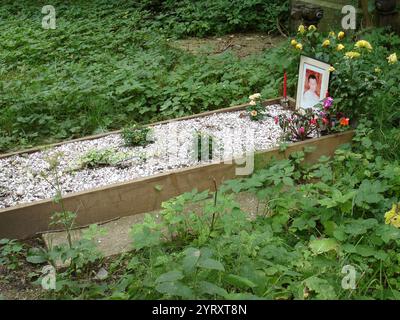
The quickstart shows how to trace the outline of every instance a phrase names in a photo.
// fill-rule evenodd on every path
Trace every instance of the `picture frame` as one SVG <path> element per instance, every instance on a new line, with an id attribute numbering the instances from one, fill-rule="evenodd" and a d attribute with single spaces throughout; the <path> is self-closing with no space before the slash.
<path id="1" fill-rule="evenodd" d="M 300 59 L 298 83 L 297 90 L 296 109 L 307 109 L 311 108 L 322 101 L 326 96 L 328 91 L 330 78 L 330 73 L 329 69 L 331 66 L 330 64 L 307 56 L 302 55 Z"/>

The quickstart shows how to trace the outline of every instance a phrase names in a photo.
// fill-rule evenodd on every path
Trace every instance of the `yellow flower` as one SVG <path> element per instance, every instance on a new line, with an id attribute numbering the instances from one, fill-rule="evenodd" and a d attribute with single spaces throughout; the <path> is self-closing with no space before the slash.
<path id="1" fill-rule="evenodd" d="M 249 96 L 249 99 L 253 101 L 253 100 L 257 100 L 261 98 L 261 94 L 260 93 L 256 93 L 254 94 Z"/>
<path id="2" fill-rule="evenodd" d="M 330 71 L 328 72 L 334 72 L 335 70 L 336 69 L 332 66 L 330 66 L 328 70 Z"/>
<path id="3" fill-rule="evenodd" d="M 322 44 L 323 47 L 326 47 L 330 46 L 330 40 L 328 39 L 326 39 Z"/>
<path id="4" fill-rule="evenodd" d="M 298 33 L 303 34 L 305 34 L 303 33 L 307 30 L 306 29 L 304 25 L 300 25 L 298 28 Z"/>
<path id="5" fill-rule="evenodd" d="M 362 40 L 358 41 L 355 45 L 355 47 L 360 48 L 364 48 L 370 50 L 372 50 L 372 46 L 371 45 L 368 41 L 364 40 Z"/>
<path id="6" fill-rule="evenodd" d="M 249 105 L 254 106 L 256 105 L 256 101 L 252 100 L 251 100 L 249 104 Z"/>
<path id="7" fill-rule="evenodd" d="M 341 30 L 338 34 L 338 39 L 341 40 L 345 37 L 345 33 L 342 31 Z"/>
<path id="8" fill-rule="evenodd" d="M 308 30 L 312 32 L 312 31 L 316 31 L 317 29 L 315 25 L 310 25 L 308 28 Z"/>
<path id="9" fill-rule="evenodd" d="M 398 62 L 397 55 L 398 54 L 394 53 L 388 56 L 390 57 L 387 57 L 388 63 L 390 64 L 394 64 Z"/>
<path id="10" fill-rule="evenodd" d="M 355 59 L 360 57 L 360 53 L 352 51 L 348 52 L 345 53 L 345 57 L 346 57 L 350 59 Z"/>
<path id="11" fill-rule="evenodd" d="M 252 117 L 256 117 L 258 113 L 257 112 L 256 110 L 252 110 L 250 113 L 250 114 Z"/>
<path id="12" fill-rule="evenodd" d="M 400 204 L 393 204 L 392 209 L 389 211 L 385 213 L 385 223 L 387 224 L 391 224 L 397 228 L 400 228 Z"/>
<path id="13" fill-rule="evenodd" d="M 342 44 L 338 44 L 337 47 L 337 51 L 340 51 L 344 49 L 346 47 Z"/>
<path id="14" fill-rule="evenodd" d="M 337 37 L 336 36 L 335 32 L 331 31 L 330 33 L 329 31 L 329 36 L 333 38 Z"/>
<path id="15" fill-rule="evenodd" d="M 379 73 L 383 71 L 378 67 L 376 67 L 374 71 L 377 73 Z"/>
<path id="16" fill-rule="evenodd" d="M 296 46 L 296 49 L 301 50 L 303 49 L 303 45 L 300 43 L 299 42 Z"/>
<path id="17" fill-rule="evenodd" d="M 292 41 L 291 39 L 291 44 L 292 46 L 296 46 L 297 44 L 297 42 L 294 38 Z"/>

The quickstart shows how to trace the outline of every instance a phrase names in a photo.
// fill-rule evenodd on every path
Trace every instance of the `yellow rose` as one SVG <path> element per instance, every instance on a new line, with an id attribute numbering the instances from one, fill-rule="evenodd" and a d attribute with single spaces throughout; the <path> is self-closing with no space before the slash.
<path id="1" fill-rule="evenodd" d="M 335 32 L 331 31 L 330 33 L 329 31 L 329 36 L 333 38 L 337 37 L 336 36 Z"/>
<path id="2" fill-rule="evenodd" d="M 346 57 L 350 59 L 355 59 L 360 57 L 360 53 L 352 51 L 348 52 L 345 53 L 345 57 Z"/>
<path id="3" fill-rule="evenodd" d="M 328 39 L 326 39 L 322 44 L 323 47 L 326 47 L 330 46 L 330 40 Z"/>
<path id="4" fill-rule="evenodd" d="M 294 38 L 292 41 L 291 39 L 291 44 L 292 46 L 296 46 L 297 44 L 297 42 Z"/>
<path id="5" fill-rule="evenodd" d="M 330 66 L 328 70 L 330 71 L 328 72 L 334 72 L 335 70 L 336 69 L 332 66 Z"/>
<path id="6" fill-rule="evenodd" d="M 394 64 L 398 62 L 397 55 L 398 54 L 394 53 L 388 56 L 390 57 L 387 57 L 388 63 L 390 64 Z"/>
<path id="7" fill-rule="evenodd" d="M 391 224 L 397 228 L 400 228 L 400 204 L 393 204 L 392 209 L 389 211 L 385 213 L 385 224 Z"/>
<path id="8" fill-rule="evenodd" d="M 298 28 L 298 33 L 303 34 L 305 34 L 303 33 L 307 30 L 306 29 L 304 25 L 300 25 Z"/>
<path id="9" fill-rule="evenodd" d="M 301 50 L 303 49 L 303 45 L 300 43 L 299 42 L 296 46 L 296 49 Z"/>
<path id="10" fill-rule="evenodd" d="M 256 93 L 254 94 L 249 96 L 249 99 L 252 100 L 257 100 L 261 98 L 261 94 L 260 93 Z"/>
<path id="11" fill-rule="evenodd" d="M 342 31 L 341 30 L 338 34 L 338 39 L 341 40 L 345 37 L 345 33 Z"/>
<path id="12" fill-rule="evenodd" d="M 360 48 L 360 49 L 364 48 L 370 50 L 372 50 L 373 49 L 371 45 L 368 41 L 364 40 L 359 40 L 361 41 L 358 41 L 355 45 L 356 48 Z"/>
<path id="13" fill-rule="evenodd" d="M 250 113 L 250 114 L 252 117 L 256 117 L 258 113 L 257 112 L 256 110 L 252 110 Z"/>
<path id="14" fill-rule="evenodd" d="M 308 28 L 308 30 L 312 32 L 312 31 L 316 31 L 317 29 L 315 25 L 310 25 Z"/>
<path id="15" fill-rule="evenodd" d="M 338 44 L 337 47 L 337 51 L 340 51 L 344 49 L 346 47 L 342 44 Z"/>
<path id="16" fill-rule="evenodd" d="M 251 100 L 249 104 L 249 105 L 254 106 L 256 105 L 256 101 L 252 100 Z"/>

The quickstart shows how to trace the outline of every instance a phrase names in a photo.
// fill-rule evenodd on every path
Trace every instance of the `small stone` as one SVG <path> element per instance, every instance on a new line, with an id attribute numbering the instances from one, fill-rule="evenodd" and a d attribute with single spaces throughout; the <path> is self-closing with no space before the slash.
<path id="1" fill-rule="evenodd" d="M 16 190 L 16 195 L 20 197 L 24 195 L 24 188 L 22 187 L 18 187 L 17 192 Z"/>
<path id="2" fill-rule="evenodd" d="M 108 271 L 103 268 L 101 268 L 97 273 L 94 279 L 99 280 L 103 280 L 107 278 L 108 276 Z"/>

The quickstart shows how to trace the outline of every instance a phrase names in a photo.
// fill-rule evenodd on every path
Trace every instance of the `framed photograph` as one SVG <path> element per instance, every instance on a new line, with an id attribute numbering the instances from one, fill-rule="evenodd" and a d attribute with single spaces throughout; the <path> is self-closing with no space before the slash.
<path id="1" fill-rule="evenodd" d="M 296 104 L 296 108 L 308 109 L 313 107 L 326 97 L 328 91 L 330 72 L 329 70 L 330 64 L 305 56 L 301 56 L 300 62 Z"/>

